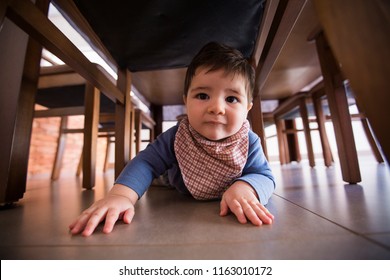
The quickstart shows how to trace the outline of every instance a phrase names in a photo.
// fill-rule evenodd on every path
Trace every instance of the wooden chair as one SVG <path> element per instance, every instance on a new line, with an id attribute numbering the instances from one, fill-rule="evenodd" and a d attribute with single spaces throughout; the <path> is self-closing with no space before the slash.
<path id="1" fill-rule="evenodd" d="M 366 115 L 362 110 L 360 105 L 359 105 L 349 84 L 348 80 L 344 81 L 345 90 L 349 106 L 356 106 L 357 113 L 350 113 L 351 121 L 360 120 L 364 132 L 372 152 L 374 156 L 378 163 L 384 163 L 384 158 L 383 158 L 376 140 L 372 131 L 370 127 L 369 121 Z M 322 90 L 312 94 L 313 103 L 319 103 L 318 107 L 322 107 L 322 103 L 326 102 L 326 96 L 324 90 Z M 330 114 L 326 114 L 324 119 L 327 121 L 331 121 L 332 119 Z"/>
<path id="2" fill-rule="evenodd" d="M 309 164 L 311 167 L 315 167 L 315 159 L 312 142 L 311 133 L 314 129 L 310 127 L 310 121 L 309 116 L 316 116 L 314 120 L 317 124 L 316 130 L 318 130 L 320 134 L 320 138 L 324 156 L 324 161 L 326 166 L 330 166 L 332 163 L 332 158 L 329 143 L 324 124 L 324 116 L 322 112 L 318 112 L 322 108 L 314 108 L 310 100 L 310 92 L 300 92 L 287 99 L 278 106 L 273 112 L 274 120 L 276 127 L 278 138 L 279 155 L 281 164 L 285 164 L 294 160 L 299 162 L 301 159 L 297 136 L 297 132 L 303 131 L 304 132 Z M 295 119 L 299 117 L 302 119 L 303 129 L 299 130 L 296 128 Z M 307 105 L 311 105 L 309 111 Z"/>
<path id="3" fill-rule="evenodd" d="M 42 67 L 39 83 L 39 88 L 36 100 L 38 105 L 39 104 L 49 108 L 46 110 L 40 110 L 35 112 L 35 117 L 39 118 L 56 116 L 61 117 L 56 153 L 53 165 L 51 178 L 54 180 L 58 179 L 60 173 L 67 134 L 72 133 L 83 133 L 85 139 L 84 128 L 68 128 L 68 120 L 69 116 L 80 115 L 84 115 L 85 111 L 85 96 L 86 84 L 85 80 L 66 65 L 59 65 L 61 66 Z M 99 108 L 98 131 L 97 137 L 105 138 L 107 142 L 105 159 L 103 169 L 104 173 L 110 167 L 109 160 L 111 156 L 111 146 L 115 141 L 115 104 L 101 93 Z M 141 130 L 145 128 L 150 130 L 148 142 L 154 141 L 154 129 L 155 123 L 152 118 L 141 110 L 136 108 L 131 116 L 134 120 L 134 143 L 132 143 L 131 148 L 135 147 L 135 155 L 141 150 Z M 76 174 L 80 176 L 83 169 L 88 175 L 95 169 L 96 159 L 96 138 L 84 142 L 83 150 L 81 154 Z M 88 165 L 87 170 L 83 168 L 83 159 L 85 154 L 92 149 L 93 165 Z M 88 121 L 86 117 L 85 121 Z"/>
<path id="4" fill-rule="evenodd" d="M 83 169 L 83 186 L 86 188 L 92 188 L 94 183 L 96 159 L 97 139 L 99 136 L 109 137 L 114 135 L 115 104 L 103 94 L 96 94 L 94 89 L 79 75 L 66 65 L 60 65 L 49 67 L 42 67 L 38 84 L 38 89 L 36 97 L 36 103 L 49 109 L 41 110 L 36 110 L 34 114 L 34 118 L 57 117 L 61 118 L 56 154 L 53 165 L 51 178 L 54 180 L 59 177 L 65 147 L 66 135 L 70 133 L 82 133 L 84 137 L 83 144 L 82 159 L 79 164 L 78 173 Z M 68 117 L 76 115 L 84 115 L 84 128 L 68 128 Z M 106 74 L 109 79 L 115 80 L 107 74 Z M 105 73 L 103 69 L 100 70 Z"/>
<path id="5" fill-rule="evenodd" d="M 104 162 L 103 167 L 103 172 L 106 172 L 109 168 L 113 167 L 113 164 L 110 164 L 111 152 L 111 146 L 115 141 L 115 113 L 105 113 L 101 112 L 99 116 L 98 138 L 106 138 L 106 149 Z M 80 156 L 79 164 L 78 165 L 76 175 L 80 176 L 83 170 L 83 151 Z M 62 130 L 60 127 L 59 139 L 66 133 L 71 133 L 73 130 Z M 73 129 L 75 134 L 79 132 L 77 129 Z M 57 147 L 57 153 L 59 150 L 60 144 Z M 58 161 L 61 162 L 61 157 Z M 53 168 L 57 161 L 56 160 Z M 56 179 L 55 177 L 51 179 Z"/>
<path id="6" fill-rule="evenodd" d="M 140 109 L 136 108 L 134 111 L 135 129 L 135 154 L 138 154 L 141 150 L 141 143 L 144 142 L 152 142 L 155 138 L 155 132 L 154 128 L 156 124 L 154 120 L 148 115 Z M 143 129 L 145 129 L 149 130 L 149 135 L 148 139 L 144 140 L 141 134 L 141 133 Z"/>
<path id="7" fill-rule="evenodd" d="M 282 102 L 273 112 L 274 121 L 276 126 L 278 138 L 279 155 L 281 164 L 285 164 L 295 160 L 299 162 L 301 159 L 297 137 L 297 133 L 303 131 L 305 134 L 306 145 L 308 154 L 309 163 L 311 167 L 315 167 L 315 160 L 312 143 L 311 131 L 318 129 L 323 153 L 324 163 L 327 167 L 331 166 L 334 161 L 325 127 L 325 123 L 332 120 L 327 102 L 326 95 L 322 82 L 307 92 L 303 92 L 296 94 Z M 384 161 L 371 131 L 365 114 L 361 112 L 358 105 L 359 112 L 356 114 L 351 114 L 351 121 L 358 119 L 361 120 L 364 131 L 373 153 L 378 163 L 383 163 Z M 346 91 L 348 99 L 348 106 L 357 105 L 350 89 Z M 299 117 L 302 118 L 303 128 L 302 130 L 297 129 L 295 125 L 295 119 Z M 317 122 L 317 128 L 310 128 L 310 122 Z"/>
<path id="8" fill-rule="evenodd" d="M 134 142 L 131 146 L 131 149 L 135 148 L 135 152 L 130 153 L 134 155 L 138 154 L 142 149 L 141 143 L 146 142 L 151 143 L 155 138 L 155 121 L 147 114 L 140 109 L 135 107 L 134 112 L 131 116 L 134 120 Z M 103 171 L 106 172 L 112 165 L 109 161 L 111 157 L 111 147 L 115 142 L 115 134 L 109 134 L 106 136 L 101 136 L 107 138 L 106 152 L 105 157 Z M 149 130 L 149 135 L 147 139 L 143 139 L 142 132 L 143 128 Z"/>

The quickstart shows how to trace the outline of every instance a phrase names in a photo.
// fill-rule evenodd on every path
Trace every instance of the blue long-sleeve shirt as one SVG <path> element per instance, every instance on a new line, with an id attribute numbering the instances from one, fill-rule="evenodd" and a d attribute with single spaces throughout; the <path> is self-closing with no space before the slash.
<path id="1" fill-rule="evenodd" d="M 141 197 L 152 183 L 153 179 L 161 175 L 168 170 L 168 176 L 170 184 L 176 188 L 180 192 L 186 194 L 190 194 L 184 183 L 174 151 L 174 146 L 175 136 L 179 126 L 175 126 L 160 135 L 154 142 L 150 144 L 133 159 L 129 162 L 118 177 L 115 183 L 121 184 L 131 188 Z M 275 183 L 273 175 L 262 149 L 259 137 L 253 132 L 249 130 L 249 144 L 248 157 L 241 176 L 234 181 L 240 180 L 244 181 L 251 185 L 257 193 L 260 201 L 264 205 L 266 205 L 275 188 Z"/>

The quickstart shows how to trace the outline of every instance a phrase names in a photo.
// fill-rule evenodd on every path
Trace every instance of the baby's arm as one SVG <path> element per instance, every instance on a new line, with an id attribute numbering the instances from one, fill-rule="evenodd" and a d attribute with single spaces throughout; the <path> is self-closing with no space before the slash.
<path id="1" fill-rule="evenodd" d="M 117 219 L 121 219 L 126 223 L 130 223 L 134 215 L 134 206 L 139 197 L 141 197 L 147 189 L 155 176 L 161 174 L 171 166 L 174 159 L 174 149 L 173 143 L 177 127 L 174 127 L 159 135 L 157 139 L 128 163 L 117 179 L 115 184 L 111 190 L 105 198 L 96 202 L 82 213 L 69 227 L 72 234 L 77 234 L 82 233 L 85 237 L 92 234 L 100 222 L 105 221 L 103 231 L 105 233 L 111 232 Z M 131 186 L 132 188 L 126 187 Z"/>
<path id="2" fill-rule="evenodd" d="M 83 236 L 90 236 L 101 221 L 105 220 L 103 231 L 105 233 L 109 233 L 112 231 L 116 221 L 122 219 L 125 223 L 129 223 L 132 221 L 134 214 L 134 206 L 138 199 L 138 194 L 129 187 L 119 184 L 115 184 L 104 199 L 97 201 L 84 211 L 69 227 L 71 234 L 77 234 L 82 233 Z"/>
<path id="3" fill-rule="evenodd" d="M 220 207 L 220 215 L 224 216 L 228 214 L 229 210 L 235 215 L 240 223 L 246 223 L 247 219 L 253 224 L 259 226 L 263 224 L 273 224 L 274 217 L 260 202 L 254 189 L 247 183 L 243 181 L 238 180 L 231 185 L 227 191 L 223 194 Z"/>

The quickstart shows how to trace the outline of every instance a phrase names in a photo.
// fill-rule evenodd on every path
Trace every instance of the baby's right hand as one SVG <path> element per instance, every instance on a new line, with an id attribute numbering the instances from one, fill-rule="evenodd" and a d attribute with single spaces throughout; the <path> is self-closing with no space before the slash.
<path id="1" fill-rule="evenodd" d="M 113 189 L 108 193 L 107 197 L 94 203 L 79 216 L 69 227 L 71 234 L 77 234 L 82 233 L 83 236 L 90 236 L 94 231 L 100 222 L 105 221 L 103 229 L 103 233 L 110 233 L 112 230 L 117 220 L 122 220 L 128 224 L 131 222 L 134 216 L 134 206 L 139 196 L 131 189 L 122 185 L 114 185 Z"/>

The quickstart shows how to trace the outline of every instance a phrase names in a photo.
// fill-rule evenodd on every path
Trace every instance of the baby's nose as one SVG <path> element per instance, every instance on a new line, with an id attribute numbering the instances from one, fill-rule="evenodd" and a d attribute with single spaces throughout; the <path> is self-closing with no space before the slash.
<path id="1" fill-rule="evenodd" d="M 216 100 L 212 102 L 209 107 L 209 113 L 216 114 L 223 114 L 225 113 L 225 109 L 224 102 L 223 102 L 220 100 Z"/>

